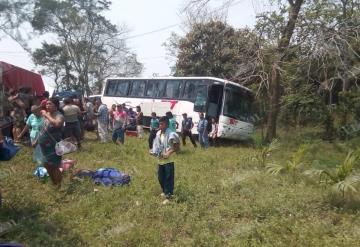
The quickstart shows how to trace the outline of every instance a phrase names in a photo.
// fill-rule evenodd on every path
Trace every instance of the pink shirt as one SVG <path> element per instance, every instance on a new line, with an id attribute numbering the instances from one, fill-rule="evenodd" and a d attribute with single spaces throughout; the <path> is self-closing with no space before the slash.
<path id="1" fill-rule="evenodd" d="M 126 122 L 127 118 L 127 115 L 125 111 L 120 111 L 122 112 L 116 111 L 114 111 L 113 114 L 114 118 L 113 119 L 113 123 L 114 129 L 119 129 L 117 128 L 125 127 Z"/>

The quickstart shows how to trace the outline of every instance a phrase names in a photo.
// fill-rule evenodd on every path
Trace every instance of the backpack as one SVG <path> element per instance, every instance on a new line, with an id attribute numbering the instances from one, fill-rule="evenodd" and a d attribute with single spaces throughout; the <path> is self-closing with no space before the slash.
<path id="1" fill-rule="evenodd" d="M 97 170 L 93 174 L 92 178 L 97 185 L 101 184 L 105 186 L 112 186 L 110 185 L 116 186 L 120 186 L 125 185 L 130 183 L 130 176 L 127 174 L 122 173 L 118 170 L 115 168 L 101 168 Z"/>
<path id="2" fill-rule="evenodd" d="M 75 171 L 71 177 L 71 181 L 72 180 L 82 181 L 87 178 L 93 179 L 92 178 L 95 172 L 88 169 L 80 169 L 76 171 Z"/>
<path id="3" fill-rule="evenodd" d="M 15 145 L 13 140 L 11 138 L 7 137 L 5 137 L 2 144 L 0 144 L 0 160 L 3 161 L 7 161 L 13 158 L 20 149 L 19 147 Z"/>

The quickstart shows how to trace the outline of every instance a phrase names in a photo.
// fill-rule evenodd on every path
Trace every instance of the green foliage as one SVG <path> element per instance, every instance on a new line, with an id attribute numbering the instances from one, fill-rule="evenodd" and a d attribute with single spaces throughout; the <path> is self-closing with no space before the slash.
<path id="1" fill-rule="evenodd" d="M 118 146 L 111 143 L 101 144 L 95 140 L 95 134 L 87 134 L 80 152 L 69 154 L 64 157 L 77 160 L 74 170 L 83 168 L 94 169 L 102 167 L 115 167 L 131 175 L 132 180 L 130 186 L 110 188 L 95 185 L 89 181 L 79 182 L 70 180 L 70 173 L 65 173 L 62 187 L 59 191 L 52 187 L 50 181 L 42 183 L 31 175 L 36 166 L 32 164 L 30 148 L 23 147 L 12 161 L 0 163 L 0 176 L 4 205 L 0 210 L 0 223 L 15 221 L 16 225 L 0 237 L 1 242 L 20 242 L 27 246 L 247 246 L 290 246 L 296 243 L 302 246 L 357 246 L 360 236 L 357 231 L 360 227 L 359 210 L 354 212 L 349 210 L 330 207 L 324 197 L 324 187 L 312 186 L 302 181 L 293 184 L 290 174 L 285 173 L 281 176 L 270 176 L 253 163 L 248 163 L 242 157 L 251 157 L 257 150 L 239 145 L 211 147 L 207 150 L 195 149 L 190 145 L 183 147 L 181 153 L 174 156 L 175 164 L 175 199 L 166 206 L 161 205 L 160 188 L 156 177 L 157 159 L 148 155 L 147 141 L 129 137 L 125 141 L 125 145 Z M 334 144 L 319 140 L 317 158 L 328 164 L 342 155 L 343 150 L 337 149 Z M 271 153 L 271 159 L 277 163 L 281 163 L 292 155 L 292 149 L 298 145 L 296 140 L 280 136 L 282 145 L 278 151 Z M 354 145 L 359 145 L 359 140 L 353 139 Z"/>
<path id="2" fill-rule="evenodd" d="M 204 23 L 195 23 L 191 25 L 190 30 L 185 37 L 180 37 L 175 34 L 173 34 L 165 45 L 167 47 L 169 55 L 177 57 L 175 75 L 184 76 L 212 76 L 230 79 L 234 81 L 242 79 L 241 77 L 249 73 L 251 74 L 256 67 L 256 54 L 258 46 L 258 42 L 256 36 L 249 30 L 245 29 L 241 30 L 237 30 L 225 23 L 220 21 L 216 21 L 212 20 Z"/>
<path id="3" fill-rule="evenodd" d="M 83 91 L 90 95 L 92 91 L 100 91 L 103 82 L 106 77 L 115 76 L 134 76 L 139 74 L 142 69 L 142 64 L 138 62 L 135 54 L 129 50 L 121 36 L 127 31 L 125 27 L 120 28 L 112 24 L 102 13 L 110 8 L 110 1 L 88 0 L 74 0 L 70 1 L 46 0 L 37 0 L 35 6 L 34 11 L 34 15 L 31 22 L 33 28 L 42 34 L 49 33 L 57 37 L 56 41 L 52 43 L 43 43 L 42 48 L 36 50 L 33 54 L 34 61 L 43 67 L 45 73 L 56 78 L 55 82 L 57 87 L 76 89 Z"/>
<path id="4" fill-rule="evenodd" d="M 256 154 L 253 158 L 254 161 L 258 163 L 261 167 L 265 167 L 267 165 L 269 157 L 270 157 L 272 153 L 280 148 L 280 141 L 279 143 L 278 139 L 274 139 L 271 143 L 262 147 L 261 148 Z"/>
<path id="5" fill-rule="evenodd" d="M 0 40 L 4 35 L 9 37 L 16 42 L 26 50 L 30 49 L 28 48 L 27 40 L 30 36 L 28 32 L 24 31 L 23 27 L 25 23 L 27 23 L 31 17 L 32 13 L 33 0 L 0 0 Z"/>
<path id="6" fill-rule="evenodd" d="M 341 124 L 345 126 L 348 122 L 349 114 L 351 114 L 355 117 L 351 120 L 360 121 L 360 88 L 353 89 L 354 90 L 346 92 L 341 92 L 339 95 L 339 103 L 337 109 L 338 113 L 342 118 Z"/>
<path id="7" fill-rule="evenodd" d="M 283 123 L 287 125 L 300 126 L 304 126 L 307 124 L 305 123 L 321 121 L 325 113 L 326 108 L 322 100 L 316 92 L 316 88 L 314 85 L 308 84 L 304 82 L 297 82 L 287 86 L 285 94 L 281 97 L 281 112 L 280 118 Z"/>
<path id="8" fill-rule="evenodd" d="M 315 176 L 319 177 L 320 183 L 330 184 L 334 187 L 337 192 L 341 193 L 344 198 L 346 194 L 353 192 L 357 192 L 356 188 L 360 183 L 360 176 L 354 173 L 355 168 L 359 164 L 360 154 L 360 150 L 356 151 L 350 151 L 345 158 L 341 164 L 337 166 L 334 172 L 329 170 L 313 169 L 305 171 L 304 174 L 310 176 Z"/>
<path id="9" fill-rule="evenodd" d="M 294 154 L 293 152 L 292 158 L 291 160 L 287 160 L 284 164 L 269 164 L 266 166 L 267 172 L 271 174 L 276 175 L 282 172 L 289 173 L 293 174 L 294 176 L 298 174 L 299 170 L 304 164 L 303 159 L 306 153 L 309 149 L 311 145 L 305 144 L 301 145 L 300 146 Z"/>

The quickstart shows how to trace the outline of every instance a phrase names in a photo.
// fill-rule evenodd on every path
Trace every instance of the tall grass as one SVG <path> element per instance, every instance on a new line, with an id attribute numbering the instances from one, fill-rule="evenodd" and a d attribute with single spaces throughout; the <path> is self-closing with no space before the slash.
<path id="1" fill-rule="evenodd" d="M 132 181 L 129 186 L 110 188 L 97 186 L 89 181 L 82 182 L 70 181 L 70 173 L 65 174 L 62 188 L 58 191 L 48 182 L 43 184 L 31 175 L 35 168 L 31 161 L 31 150 L 24 147 L 12 161 L 1 163 L 0 171 L 7 170 L 6 176 L 1 177 L 1 184 L 5 201 L 0 213 L 0 222 L 15 221 L 16 225 L 5 234 L 0 235 L 1 240 L 22 242 L 28 246 L 295 246 L 356 246 L 360 241 L 360 219 L 356 212 L 331 207 L 323 192 L 324 188 L 301 180 L 297 183 L 293 183 L 292 175 L 286 173 L 281 176 L 270 176 L 264 169 L 248 158 L 262 151 L 244 145 L 222 146 L 206 150 L 194 149 L 191 144 L 183 147 L 181 152 L 175 156 L 175 199 L 166 206 L 161 205 L 160 190 L 156 175 L 157 159 L 148 155 L 147 141 L 127 137 L 124 146 L 117 146 L 111 143 L 100 144 L 94 140 L 94 136 L 89 134 L 83 145 L 83 150 L 66 156 L 77 161 L 76 168 L 96 169 L 102 167 L 115 167 L 131 175 Z M 298 145 L 282 140 L 280 148 L 272 153 L 272 161 L 283 164 L 296 152 Z M 331 159 L 343 160 L 343 155 L 332 144 L 320 143 L 314 156 L 323 160 L 329 159 L 324 152 L 333 152 Z"/>

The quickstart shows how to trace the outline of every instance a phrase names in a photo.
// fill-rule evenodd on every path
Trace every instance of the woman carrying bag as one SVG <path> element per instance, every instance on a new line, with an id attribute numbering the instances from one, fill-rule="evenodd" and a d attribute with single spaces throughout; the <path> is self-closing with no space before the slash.
<path id="1" fill-rule="evenodd" d="M 62 156 L 56 155 L 55 149 L 56 143 L 60 141 L 62 136 L 62 129 L 64 122 L 64 117 L 60 111 L 60 107 L 59 100 L 55 98 L 52 98 L 47 101 L 46 106 L 46 111 L 41 111 L 41 114 L 44 119 L 44 126 L 42 130 L 39 135 L 38 142 L 41 148 L 42 153 L 44 157 L 44 165 L 47 170 L 50 177 L 54 185 L 60 186 L 62 179 L 62 174 L 59 168 L 61 163 Z"/>

